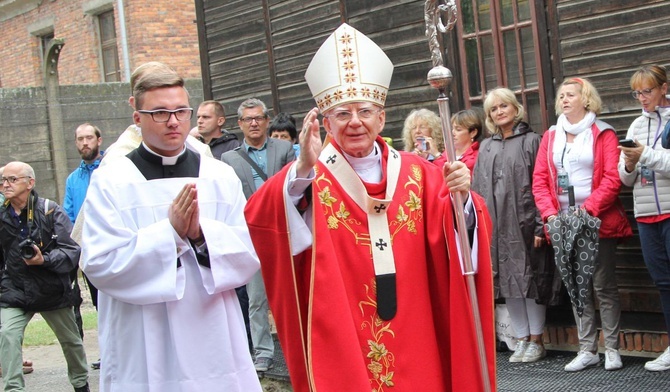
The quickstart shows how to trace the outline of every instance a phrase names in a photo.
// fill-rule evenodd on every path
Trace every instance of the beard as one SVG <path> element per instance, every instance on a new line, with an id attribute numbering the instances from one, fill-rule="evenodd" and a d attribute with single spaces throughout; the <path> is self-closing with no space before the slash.
<path id="1" fill-rule="evenodd" d="M 91 161 L 95 159 L 99 154 L 99 148 L 100 147 L 97 146 L 93 147 L 89 150 L 79 150 L 78 148 L 78 151 L 81 157 L 84 161 Z"/>

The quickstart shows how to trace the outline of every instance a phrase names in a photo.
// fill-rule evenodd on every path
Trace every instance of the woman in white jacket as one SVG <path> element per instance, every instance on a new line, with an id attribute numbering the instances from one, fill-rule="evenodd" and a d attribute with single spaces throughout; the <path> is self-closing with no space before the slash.
<path id="1" fill-rule="evenodd" d="M 642 107 L 642 115 L 634 120 L 629 129 L 626 138 L 634 140 L 634 147 L 619 147 L 622 152 L 618 168 L 621 181 L 626 185 L 634 187 L 634 211 L 638 226 L 641 246 L 645 263 L 652 278 L 660 292 L 661 302 L 667 328 L 670 336 L 670 150 L 663 148 L 660 140 L 665 125 L 670 119 L 670 102 L 666 96 L 668 88 L 666 71 L 664 67 L 656 65 L 646 65 L 637 70 L 630 80 L 633 97 L 638 100 Z M 660 357 L 645 364 L 645 369 L 651 371 L 664 371 L 670 369 L 670 346 Z"/>

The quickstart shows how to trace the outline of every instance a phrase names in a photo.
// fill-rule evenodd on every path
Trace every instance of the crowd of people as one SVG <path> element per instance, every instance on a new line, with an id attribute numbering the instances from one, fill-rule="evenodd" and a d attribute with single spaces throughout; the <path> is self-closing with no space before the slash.
<path id="1" fill-rule="evenodd" d="M 325 40 L 304 75 L 317 105 L 305 115 L 301 127 L 288 112 L 273 117 L 263 101 L 249 97 L 237 107 L 237 121 L 243 138 L 223 128 L 226 118 L 222 103 L 207 100 L 196 109 L 197 127 L 189 130 L 193 112 L 182 76 L 166 64 L 151 62 L 138 66 L 131 78 L 132 125 L 104 152 L 101 130 L 89 123 L 78 126 L 73 136 L 82 163 L 67 179 L 63 206 L 37 195 L 34 169 L 24 162 L 10 162 L 0 169 L 3 202 L 0 211 L 1 276 L 0 285 L 0 359 L 5 391 L 24 391 L 23 375 L 33 363 L 23 360 L 21 347 L 25 327 L 36 312 L 42 314 L 62 345 L 71 384 L 77 392 L 89 391 L 76 271 L 80 265 L 98 313 L 100 360 L 91 365 L 100 369 L 100 391 L 261 391 L 259 376 L 274 366 L 274 346 L 269 315 L 271 311 L 295 391 L 474 390 L 496 390 L 493 307 L 505 303 L 516 339 L 509 362 L 537 362 L 546 356 L 543 337 L 547 308 L 565 296 L 556 262 L 560 238 L 550 234 L 550 224 L 574 217 L 593 219 L 596 240 L 586 288 L 580 297 L 571 295 L 580 351 L 564 368 L 570 373 L 600 364 L 597 325 L 602 327 L 606 371 L 620 369 L 619 338 L 621 308 L 615 272 L 617 244 L 634 234 L 618 196 L 622 185 L 633 187 L 634 209 L 645 263 L 659 291 L 666 325 L 670 331 L 670 151 L 662 145 L 670 123 L 667 71 L 659 65 L 642 66 L 631 78 L 632 95 L 643 108 L 620 143 L 613 127 L 598 118 L 603 105 L 595 86 L 585 78 L 568 78 L 557 87 L 555 125 L 540 135 L 525 121 L 525 110 L 513 91 L 500 86 L 487 92 L 482 107 L 459 111 L 450 118 L 450 140 L 444 140 L 441 117 L 427 108 L 412 110 L 404 121 L 401 153 L 381 137 L 387 119 L 384 107 L 394 65 L 373 41 L 345 23 Z M 670 349 L 644 365 L 648 371 L 670 371 Z M 473 272 L 461 263 L 465 255 L 473 260 Z M 453 142 L 455 157 L 449 157 L 444 144 Z M 467 233 L 454 222 L 463 214 Z"/>

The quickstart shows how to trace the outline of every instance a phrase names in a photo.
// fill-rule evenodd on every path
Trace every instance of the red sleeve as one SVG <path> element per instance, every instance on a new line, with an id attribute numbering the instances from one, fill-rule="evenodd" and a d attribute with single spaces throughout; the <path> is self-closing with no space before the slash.
<path id="1" fill-rule="evenodd" d="M 532 190 L 536 206 L 540 213 L 544 222 L 550 216 L 558 214 L 558 204 L 555 192 L 554 177 L 550 171 L 550 165 L 555 173 L 555 168 L 552 162 L 549 161 L 550 153 L 548 150 L 549 146 L 549 139 L 553 137 L 555 131 L 546 131 L 542 139 L 538 151 L 534 168 Z"/>
<path id="2" fill-rule="evenodd" d="M 271 310 L 274 314 L 283 316 L 275 318 L 279 339 L 286 358 L 293 387 L 296 392 L 306 392 L 310 390 L 307 369 L 306 325 L 308 280 L 310 265 L 310 249 L 295 257 L 291 254 L 289 233 L 284 201 L 284 184 L 290 165 L 286 165 L 282 170 L 268 179 L 249 199 L 244 211 L 252 241 L 261 263 L 262 273 Z"/>
<path id="3" fill-rule="evenodd" d="M 591 194 L 585 201 L 583 206 L 591 216 L 600 216 L 604 210 L 608 209 L 617 200 L 621 186 L 617 164 L 618 166 L 620 152 L 617 147 L 618 141 L 616 134 L 612 129 L 603 130 L 594 141 L 595 146 L 594 153 L 594 168 L 592 181 L 594 186 Z M 596 165 L 600 166 L 603 169 L 599 171 Z M 599 173 L 603 173 L 601 177 Z"/>

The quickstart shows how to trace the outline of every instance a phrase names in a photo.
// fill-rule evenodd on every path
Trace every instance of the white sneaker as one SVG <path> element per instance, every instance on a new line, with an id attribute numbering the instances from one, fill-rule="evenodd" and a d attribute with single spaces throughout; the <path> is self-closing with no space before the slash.
<path id="1" fill-rule="evenodd" d="M 569 364 L 565 366 L 564 370 L 568 372 L 573 372 L 580 371 L 588 367 L 597 365 L 599 362 L 599 357 L 598 353 L 594 354 L 588 351 L 580 351 L 575 359 L 572 360 Z"/>
<path id="2" fill-rule="evenodd" d="M 605 354 L 605 370 L 617 370 L 623 367 L 622 361 L 618 350 L 614 349 L 607 348 Z"/>
<path id="3" fill-rule="evenodd" d="M 670 369 L 670 347 L 668 347 L 659 357 L 652 361 L 646 362 L 644 368 L 649 371 L 665 371 Z"/>
<path id="4" fill-rule="evenodd" d="M 529 363 L 538 361 L 546 356 L 546 351 L 544 347 L 534 342 L 530 342 L 522 358 L 522 362 Z"/>
<path id="5" fill-rule="evenodd" d="M 523 340 L 518 340 L 517 343 L 515 351 L 509 359 L 509 362 L 515 363 L 523 361 L 524 355 L 528 347 L 530 342 Z"/>

